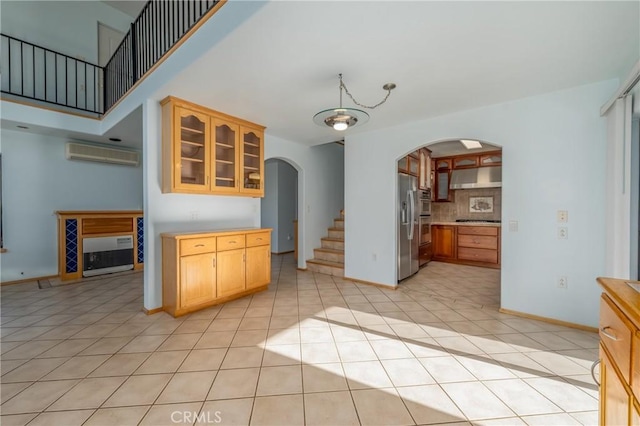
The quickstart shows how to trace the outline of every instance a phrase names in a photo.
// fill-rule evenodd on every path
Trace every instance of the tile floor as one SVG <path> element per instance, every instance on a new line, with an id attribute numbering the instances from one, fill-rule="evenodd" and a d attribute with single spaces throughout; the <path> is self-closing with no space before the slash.
<path id="1" fill-rule="evenodd" d="M 296 271 L 291 255 L 274 256 L 272 284 L 269 291 L 176 319 L 163 313 L 147 316 L 142 312 L 142 274 L 111 276 L 89 282 L 39 289 L 36 282 L 1 288 L 1 425 L 178 425 L 182 424 L 293 425 L 401 425 L 424 424 L 472 425 L 597 425 L 598 393 L 588 369 L 597 355 L 598 335 L 498 313 L 499 271 L 433 262 L 394 291 L 361 285 L 324 275 Z"/>

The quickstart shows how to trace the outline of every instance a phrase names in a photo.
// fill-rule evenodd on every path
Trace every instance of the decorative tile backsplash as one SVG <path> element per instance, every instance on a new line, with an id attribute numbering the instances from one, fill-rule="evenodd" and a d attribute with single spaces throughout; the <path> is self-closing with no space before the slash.
<path id="1" fill-rule="evenodd" d="M 461 189 L 453 191 L 453 202 L 436 202 L 432 203 L 432 220 L 435 222 L 452 222 L 458 219 L 501 220 L 501 188 L 488 188 L 486 189 Z M 470 210 L 470 197 L 493 197 L 493 211 L 481 213 Z"/>

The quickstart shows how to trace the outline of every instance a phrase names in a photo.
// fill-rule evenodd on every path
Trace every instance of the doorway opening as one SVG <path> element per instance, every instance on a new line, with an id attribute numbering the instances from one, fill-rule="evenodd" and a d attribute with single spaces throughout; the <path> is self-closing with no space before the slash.
<path id="1" fill-rule="evenodd" d="M 420 147 L 397 160 L 398 176 L 396 229 L 398 269 L 397 278 L 403 283 L 438 296 L 456 299 L 472 296 L 473 300 L 482 305 L 500 306 L 500 282 L 502 222 L 502 148 L 497 145 L 475 140 L 453 139 L 433 142 Z M 458 280 L 467 283 L 475 283 L 473 287 L 463 288 L 453 282 L 458 278 L 474 276 L 477 280 Z M 407 179 L 414 183 L 409 191 L 403 184 Z"/>
<path id="2" fill-rule="evenodd" d="M 265 163 L 265 193 L 261 203 L 261 227 L 273 228 L 271 242 L 271 252 L 275 254 L 286 254 L 291 253 L 293 261 L 297 263 L 297 251 L 298 194 L 298 170 L 287 162 L 281 159 L 267 159 Z"/>

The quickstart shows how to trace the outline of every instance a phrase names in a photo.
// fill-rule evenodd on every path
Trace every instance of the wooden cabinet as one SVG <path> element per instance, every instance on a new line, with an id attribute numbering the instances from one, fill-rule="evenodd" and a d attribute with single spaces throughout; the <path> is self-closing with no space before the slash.
<path id="1" fill-rule="evenodd" d="M 640 353 L 640 348 L 638 344 L 640 336 L 640 294 L 627 285 L 628 280 L 605 278 L 597 278 L 604 290 L 600 303 L 600 321 L 599 325 L 600 343 L 600 424 L 606 426 L 631 425 L 635 426 L 640 424 L 638 386 L 637 379 L 640 375 L 638 368 Z"/>
<path id="2" fill-rule="evenodd" d="M 174 316 L 178 316 L 259 291 L 266 290 L 270 281 L 271 270 L 270 251 L 270 229 L 250 229 L 244 230 L 192 233 L 162 233 L 162 258 L 163 310 Z"/>
<path id="3" fill-rule="evenodd" d="M 435 174 L 435 179 L 433 193 L 433 201 L 438 202 L 448 202 L 452 201 L 452 193 L 449 188 L 451 172 L 453 161 L 451 158 L 436 158 L 434 161 Z"/>
<path id="4" fill-rule="evenodd" d="M 502 165 L 502 153 L 500 152 L 495 152 L 493 153 L 489 153 L 481 155 L 480 154 L 479 161 L 479 165 L 482 166 L 498 166 Z"/>
<path id="5" fill-rule="evenodd" d="M 260 197 L 264 196 L 264 127 L 241 119 L 172 97 L 167 97 L 162 102 L 162 119 L 163 159 L 162 188 L 163 192 L 175 192 L 201 194 L 238 195 Z"/>
<path id="6" fill-rule="evenodd" d="M 425 265 L 432 259 L 433 255 L 433 248 L 432 243 L 430 243 L 419 246 L 419 266 L 421 267 Z"/>
<path id="7" fill-rule="evenodd" d="M 414 176 L 418 176 L 420 167 L 419 166 L 419 160 L 416 154 L 412 153 L 398 160 L 398 172 L 406 173 Z"/>
<path id="8" fill-rule="evenodd" d="M 453 169 L 476 168 L 479 166 L 479 158 L 476 154 L 471 156 L 458 156 L 453 158 Z"/>
<path id="9" fill-rule="evenodd" d="M 496 226 L 443 225 L 434 223 L 431 227 L 433 246 L 433 260 L 494 268 L 500 268 L 500 228 Z"/>
<path id="10" fill-rule="evenodd" d="M 431 225 L 432 237 L 433 259 L 436 260 L 440 260 L 455 259 L 456 255 L 455 239 L 456 231 L 456 226 L 450 225 Z"/>
<path id="11" fill-rule="evenodd" d="M 228 250 L 218 252 L 217 288 L 219 297 L 226 297 L 241 292 L 245 290 L 245 248 Z"/>
<path id="12" fill-rule="evenodd" d="M 247 265 L 246 272 L 246 287 L 249 289 L 261 286 L 270 283 L 270 246 L 264 245 L 265 246 L 247 247 L 246 252 L 246 261 Z"/>
<path id="13" fill-rule="evenodd" d="M 195 255 L 180 256 L 180 305 L 186 308 L 203 304 L 216 298 L 216 253 L 206 253 Z"/>
<path id="14" fill-rule="evenodd" d="M 431 167 L 431 151 L 425 148 L 421 148 L 419 151 L 419 177 L 418 181 L 419 189 L 423 190 L 427 190 L 432 188 L 433 178 Z"/>
<path id="15" fill-rule="evenodd" d="M 500 264 L 499 246 L 500 248 L 498 227 L 476 226 L 458 226 L 457 235 L 457 260 L 494 264 Z"/>

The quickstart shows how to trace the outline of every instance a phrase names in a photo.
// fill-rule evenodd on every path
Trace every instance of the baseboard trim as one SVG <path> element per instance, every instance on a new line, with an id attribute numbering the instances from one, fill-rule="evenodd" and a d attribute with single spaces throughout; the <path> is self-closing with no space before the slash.
<path id="1" fill-rule="evenodd" d="M 279 255 L 287 254 L 290 253 L 294 253 L 294 250 L 288 250 L 290 251 L 276 252 L 272 252 L 272 254 Z"/>
<path id="2" fill-rule="evenodd" d="M 0 282 L 0 286 L 7 286 L 12 285 L 21 284 L 29 282 L 41 280 L 59 278 L 59 276 L 57 275 L 52 275 L 50 276 L 46 276 L 36 277 L 18 280 L 2 282 Z"/>
<path id="3" fill-rule="evenodd" d="M 598 328 L 583 325 L 575 323 L 569 322 L 547 317 L 540 316 L 502 308 L 500 308 L 499 311 L 501 313 L 512 315 L 528 319 L 532 319 L 556 325 L 559 325 L 567 327 L 591 332 L 598 333 Z"/>
<path id="4" fill-rule="evenodd" d="M 393 286 L 385 284 L 379 283 L 363 280 L 353 278 L 344 276 L 342 280 L 347 280 L 356 282 L 362 284 L 373 286 L 386 289 L 389 290 L 397 290 L 398 286 Z"/>
<path id="5" fill-rule="evenodd" d="M 142 310 L 146 315 L 152 315 L 163 311 L 163 309 L 162 307 L 151 309 L 150 310 L 143 307 Z"/>
<path id="6" fill-rule="evenodd" d="M 302 272 L 309 270 L 306 268 L 298 268 L 300 267 L 296 268 L 298 272 L 299 271 L 304 271 Z"/>

